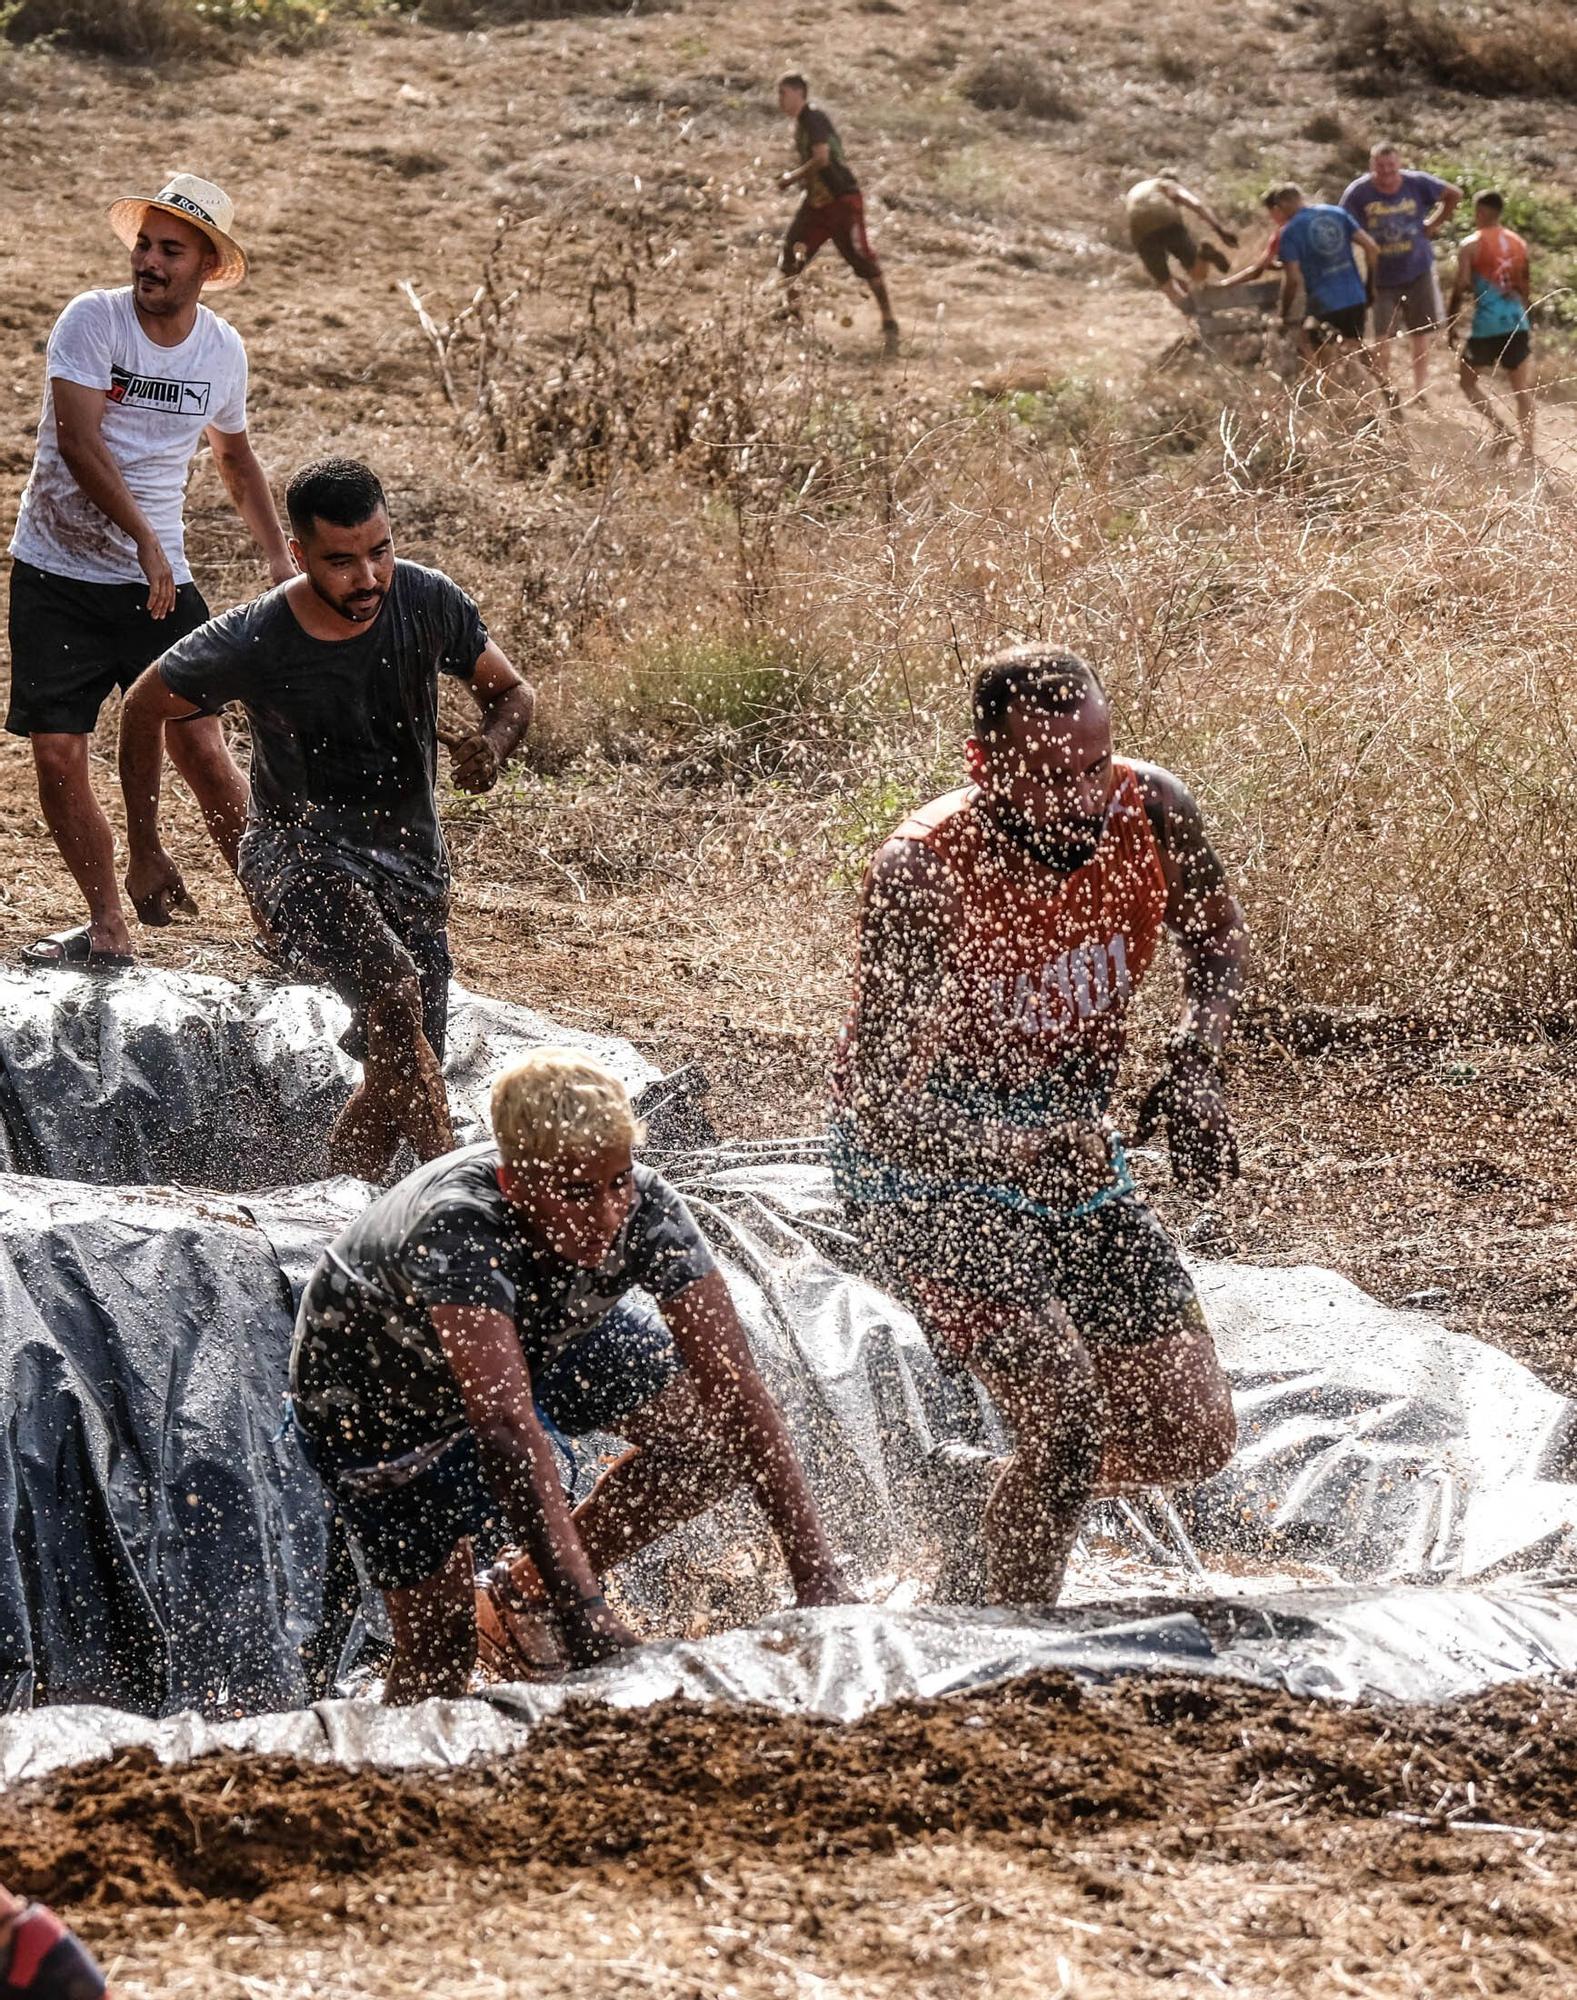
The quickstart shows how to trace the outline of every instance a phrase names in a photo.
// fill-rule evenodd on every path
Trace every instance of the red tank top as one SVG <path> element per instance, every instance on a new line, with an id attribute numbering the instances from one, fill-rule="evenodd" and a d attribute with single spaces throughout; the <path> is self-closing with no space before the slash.
<path id="1" fill-rule="evenodd" d="M 973 786 L 936 800 L 901 825 L 894 837 L 923 843 L 939 861 L 956 905 L 955 922 L 944 942 L 943 990 L 936 1005 L 914 1026 L 913 1057 L 904 1080 L 965 1098 L 1036 1099 L 1065 1082 L 1075 1096 L 1104 1103 L 1116 1079 L 1131 997 L 1151 963 L 1162 931 L 1169 891 L 1134 767 L 1114 762 L 1115 784 L 1096 851 L 1091 860 L 1051 886 L 988 824 Z M 859 996 L 840 1043 L 836 1100 L 846 1103 L 855 1054 Z"/>

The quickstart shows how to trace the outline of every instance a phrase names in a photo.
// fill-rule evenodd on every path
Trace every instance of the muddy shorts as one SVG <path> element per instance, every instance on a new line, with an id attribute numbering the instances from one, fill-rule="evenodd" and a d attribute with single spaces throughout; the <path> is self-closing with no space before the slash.
<path id="1" fill-rule="evenodd" d="M 498 1500 L 487 1481 L 476 1437 L 467 1427 L 422 1458 L 421 1466 L 407 1475 L 404 1465 L 376 1468 L 333 1459 L 293 1413 L 287 1424 L 334 1501 L 335 1509 L 362 1553 L 372 1584 L 381 1591 L 408 1588 L 441 1571 L 460 1539 L 481 1540 L 489 1553 L 512 1537 Z M 683 1371 L 671 1333 L 654 1304 L 641 1295 L 631 1295 L 550 1361 L 533 1370 L 533 1392 L 539 1417 L 561 1445 L 592 1432 L 618 1435 L 619 1424 L 650 1402 Z"/>
<path id="2" fill-rule="evenodd" d="M 1191 272 L 1201 255 L 1199 244 L 1180 219 L 1158 228 L 1132 232 L 1133 246 L 1147 273 L 1158 287 L 1166 285 L 1172 277 L 1168 259 L 1175 260 L 1186 274 Z"/>
<path id="3" fill-rule="evenodd" d="M 19 559 L 13 562 L 9 599 L 11 690 L 5 729 L 14 734 L 91 734 L 104 701 L 116 689 L 126 690 L 154 660 L 209 620 L 208 607 L 194 582 L 178 587 L 174 609 L 159 621 L 147 612 L 148 585 L 82 582 L 46 571 Z"/>
<path id="4" fill-rule="evenodd" d="M 366 1050 L 366 1017 L 369 1004 L 393 985 L 414 977 L 420 990 L 424 1034 L 441 1062 L 446 1048 L 451 960 L 443 905 L 386 889 L 323 851 L 298 851 L 267 831 L 249 831 L 242 843 L 239 875 L 256 915 L 280 949 L 288 967 L 330 987 L 350 1007 L 352 1019 L 339 1044 L 353 1060 L 361 1060 Z"/>
<path id="5" fill-rule="evenodd" d="M 1304 321 L 1305 332 L 1317 347 L 1335 339 L 1363 340 L 1368 309 L 1367 303 L 1337 308 L 1315 308 Z"/>
<path id="6" fill-rule="evenodd" d="M 1499 368 L 1511 373 L 1523 366 L 1531 356 L 1531 334 L 1525 327 L 1511 333 L 1471 338 L 1464 344 L 1463 359 L 1470 370 L 1475 373 L 1490 371 Z"/>
<path id="7" fill-rule="evenodd" d="M 1195 1288 L 1171 1239 L 1137 1194 L 1118 1195 L 1083 1215 L 1046 1219 L 967 1194 L 849 1205 L 850 1217 L 874 1278 L 891 1285 L 913 1308 L 932 1341 L 956 1360 L 967 1362 L 980 1335 L 993 1325 L 993 1308 L 1037 1309 L 1053 1301 L 1065 1310 L 1083 1341 L 1091 1348 L 1137 1346 L 1175 1334 L 1197 1306 Z"/>
<path id="8" fill-rule="evenodd" d="M 803 201 L 786 234 L 781 257 L 781 270 L 790 277 L 803 269 L 826 243 L 831 241 L 850 268 L 867 284 L 875 284 L 881 277 L 880 265 L 869 239 L 864 218 L 862 193 L 856 192 L 819 204 Z"/>
<path id="9" fill-rule="evenodd" d="M 1432 269 L 1405 286 L 1393 288 L 1382 286 L 1377 288 L 1374 299 L 1374 331 L 1378 338 L 1389 338 L 1397 332 L 1399 325 L 1411 333 L 1423 333 L 1438 327 L 1444 320 L 1444 308 L 1436 272 Z"/>

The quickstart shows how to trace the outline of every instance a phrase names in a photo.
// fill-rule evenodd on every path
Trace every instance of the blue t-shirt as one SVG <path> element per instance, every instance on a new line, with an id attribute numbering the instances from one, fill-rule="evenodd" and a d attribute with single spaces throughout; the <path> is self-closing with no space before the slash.
<path id="1" fill-rule="evenodd" d="M 1424 232 L 1423 222 L 1439 200 L 1447 184 L 1429 173 L 1409 171 L 1403 173 L 1400 188 L 1392 194 L 1381 193 L 1371 174 L 1356 178 L 1344 192 L 1340 205 L 1376 240 L 1379 250 L 1377 286 L 1387 289 L 1400 289 L 1424 277 L 1434 265 L 1434 244 Z"/>
<path id="2" fill-rule="evenodd" d="M 1283 264 L 1298 264 L 1311 311 L 1342 310 L 1367 303 L 1367 288 L 1351 247 L 1359 226 L 1348 211 L 1330 204 L 1306 204 L 1283 226 L 1278 251 Z"/>

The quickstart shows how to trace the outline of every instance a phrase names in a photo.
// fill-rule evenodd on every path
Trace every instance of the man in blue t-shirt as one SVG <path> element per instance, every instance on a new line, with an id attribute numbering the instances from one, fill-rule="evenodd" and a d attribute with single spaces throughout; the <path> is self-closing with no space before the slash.
<path id="1" fill-rule="evenodd" d="M 1400 322 L 1411 336 L 1414 394 L 1421 400 L 1426 390 L 1429 346 L 1445 319 L 1436 269 L 1433 242 L 1462 199 L 1462 189 L 1433 175 L 1404 168 L 1397 147 L 1381 142 L 1371 151 L 1369 172 L 1353 180 L 1342 194 L 1341 205 L 1378 244 L 1379 254 L 1374 296 L 1375 357 L 1382 375 L 1390 379 L 1390 344 Z"/>
<path id="2" fill-rule="evenodd" d="M 1375 379 L 1394 409 L 1396 397 L 1380 373 L 1365 337 L 1365 320 L 1378 257 L 1378 245 L 1345 209 L 1329 204 L 1308 202 L 1298 184 L 1287 183 L 1269 189 L 1263 199 L 1267 210 L 1280 225 L 1279 254 L 1284 270 L 1281 309 L 1284 322 L 1294 324 L 1296 299 L 1300 278 L 1304 295 L 1300 347 L 1306 361 L 1324 369 L 1323 350 L 1333 346 L 1336 359 L 1357 358 Z M 1367 277 L 1360 270 L 1355 252 L 1361 252 L 1369 269 Z"/>

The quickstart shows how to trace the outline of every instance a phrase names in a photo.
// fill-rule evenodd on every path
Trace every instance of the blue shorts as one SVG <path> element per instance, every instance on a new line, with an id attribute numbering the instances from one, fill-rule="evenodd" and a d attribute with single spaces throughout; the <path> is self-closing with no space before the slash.
<path id="1" fill-rule="evenodd" d="M 501 1505 L 486 1480 L 477 1439 L 468 1428 L 458 1432 L 430 1464 L 404 1482 L 370 1491 L 349 1491 L 339 1475 L 356 1469 L 332 1462 L 297 1421 L 292 1425 L 305 1454 L 332 1496 L 337 1512 L 362 1552 L 371 1582 L 381 1591 L 408 1588 L 441 1571 L 459 1540 L 474 1536 L 509 1537 Z M 632 1294 L 532 1376 L 537 1411 L 553 1429 L 570 1438 L 594 1432 L 618 1433 L 620 1423 L 650 1402 L 683 1371 L 668 1325 L 649 1299 Z"/>

